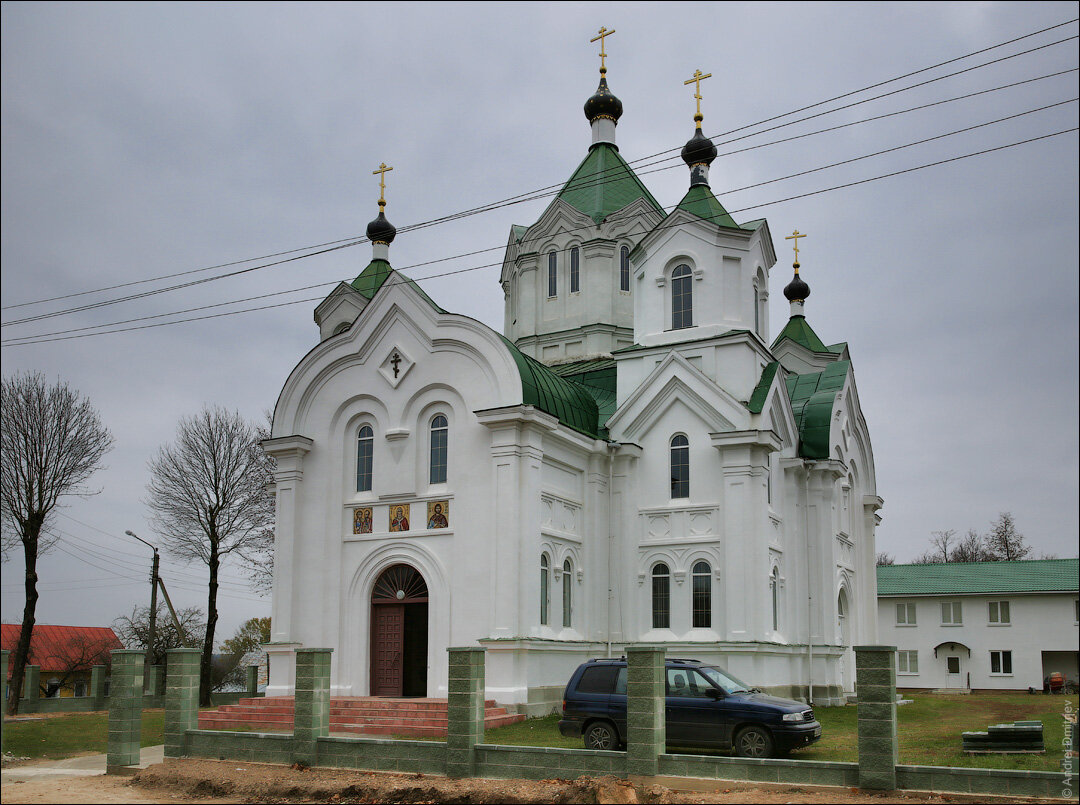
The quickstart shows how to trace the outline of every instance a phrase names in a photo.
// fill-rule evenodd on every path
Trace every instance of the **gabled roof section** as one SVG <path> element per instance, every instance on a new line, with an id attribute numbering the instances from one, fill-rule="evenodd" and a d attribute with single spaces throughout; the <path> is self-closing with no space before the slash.
<path id="1" fill-rule="evenodd" d="M 395 277 L 395 282 L 402 282 L 411 286 L 432 308 L 441 313 L 447 312 L 434 302 L 415 281 L 400 272 L 393 269 L 387 261 L 379 259 L 373 259 L 365 269 L 349 285 L 370 301 L 381 288 L 391 277 Z"/>
<path id="2" fill-rule="evenodd" d="M 28 660 L 28 664 L 38 665 L 43 671 L 56 671 L 71 666 L 84 667 L 87 671 L 91 665 L 104 663 L 112 650 L 122 649 L 123 645 L 110 627 L 84 627 L 35 624 L 32 634 Z M 9 663 L 14 661 L 14 655 L 21 628 L 20 624 L 3 624 L 0 628 L 0 641 L 3 649 L 11 652 Z"/>
<path id="3" fill-rule="evenodd" d="M 1080 587 L 1080 558 L 1064 559 L 881 566 L 877 568 L 878 596 L 1020 593 L 1051 592 L 1077 592 Z"/>
<path id="4" fill-rule="evenodd" d="M 833 407 L 838 393 L 845 383 L 851 365 L 849 361 L 836 361 L 820 372 L 788 376 L 786 380 L 787 389 L 800 435 L 799 456 L 812 459 L 829 459 L 829 437 Z"/>
<path id="5" fill-rule="evenodd" d="M 603 438 L 608 435 L 606 427 L 607 421 L 616 410 L 616 389 L 617 383 L 616 364 L 614 358 L 601 358 L 565 363 L 547 367 L 554 373 L 566 379 L 571 380 L 583 386 L 593 398 L 598 408 L 598 435 Z"/>
<path id="6" fill-rule="evenodd" d="M 687 192 L 675 209 L 691 213 L 718 226 L 736 229 L 742 229 L 728 213 L 714 195 L 707 185 L 693 185 Z"/>
<path id="7" fill-rule="evenodd" d="M 783 339 L 789 339 L 815 353 L 824 353 L 829 352 L 838 353 L 842 351 L 846 344 L 835 345 L 841 349 L 835 350 L 825 345 L 802 315 L 793 315 L 773 343 L 772 348 L 776 347 Z"/>
<path id="8" fill-rule="evenodd" d="M 530 405 L 556 417 L 560 423 L 581 433 L 597 438 L 600 434 L 598 405 L 586 387 L 574 381 L 561 377 L 548 367 L 518 350 L 511 341 L 500 335 L 515 361 L 521 377 L 523 403 Z"/>
<path id="9" fill-rule="evenodd" d="M 779 367 L 779 361 L 773 361 L 765 366 L 760 379 L 752 394 L 748 404 L 749 412 L 757 414 L 762 412 L 769 391 Z"/>
<path id="10" fill-rule="evenodd" d="M 529 227 L 522 225 L 512 225 L 511 228 L 512 237 L 515 243 L 520 243 L 522 240 Z"/>
<path id="11" fill-rule="evenodd" d="M 610 214 L 619 210 L 638 199 L 643 199 L 662 215 L 664 210 L 621 156 L 613 144 L 600 142 L 594 145 L 559 193 L 557 197 L 589 217 L 599 224 Z"/>

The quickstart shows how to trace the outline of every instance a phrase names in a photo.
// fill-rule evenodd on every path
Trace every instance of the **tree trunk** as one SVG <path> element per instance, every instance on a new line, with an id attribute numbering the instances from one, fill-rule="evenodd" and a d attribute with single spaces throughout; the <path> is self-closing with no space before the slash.
<path id="1" fill-rule="evenodd" d="M 44 516 L 32 515 L 25 525 L 22 536 L 25 564 L 25 602 L 19 638 L 15 653 L 9 687 L 6 713 L 10 716 L 17 715 L 24 682 L 25 668 L 28 660 L 38 598 L 36 565 L 40 530 L 44 520 Z"/>
<path id="2" fill-rule="evenodd" d="M 212 664 L 215 628 L 218 617 L 216 605 L 216 598 L 218 590 L 218 573 L 220 561 L 217 549 L 217 540 L 211 539 L 211 551 L 208 564 L 209 568 L 209 585 L 206 630 L 200 665 L 200 706 L 211 707 L 212 677 Z"/>

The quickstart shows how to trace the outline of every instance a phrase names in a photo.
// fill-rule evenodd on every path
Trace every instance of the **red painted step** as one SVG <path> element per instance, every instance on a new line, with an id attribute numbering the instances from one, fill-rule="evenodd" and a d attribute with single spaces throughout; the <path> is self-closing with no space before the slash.
<path id="1" fill-rule="evenodd" d="M 369 697 L 343 697 L 330 699 L 330 732 L 338 733 L 381 735 L 444 736 L 447 731 L 447 699 L 393 699 Z M 203 729 L 225 729 L 247 728 L 260 731 L 292 732 L 294 697 L 241 699 L 236 705 L 227 705 L 199 715 L 198 726 Z M 485 729 L 492 729 L 525 720 L 523 715 L 509 714 L 504 707 L 498 707 L 493 699 L 485 702 Z"/>

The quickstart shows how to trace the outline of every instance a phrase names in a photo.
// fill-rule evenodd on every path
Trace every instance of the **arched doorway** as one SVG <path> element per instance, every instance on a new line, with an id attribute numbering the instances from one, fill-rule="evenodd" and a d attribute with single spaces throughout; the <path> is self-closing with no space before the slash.
<path id="1" fill-rule="evenodd" d="M 854 689 L 851 662 L 854 653 L 850 650 L 851 641 L 850 630 L 849 602 L 846 589 L 840 588 L 837 600 L 837 631 L 842 653 L 840 660 L 840 682 L 842 692 L 849 692 Z"/>
<path id="2" fill-rule="evenodd" d="M 376 696 L 399 697 L 403 696 L 426 697 L 428 638 L 428 588 L 421 574 L 412 566 L 397 563 L 381 573 L 374 586 L 371 599 L 371 694 Z"/>

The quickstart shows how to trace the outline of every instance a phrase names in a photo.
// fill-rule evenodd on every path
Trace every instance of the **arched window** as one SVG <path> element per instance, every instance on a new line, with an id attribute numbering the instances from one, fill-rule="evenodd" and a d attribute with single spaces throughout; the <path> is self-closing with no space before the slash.
<path id="1" fill-rule="evenodd" d="M 434 417 L 431 422 L 430 433 L 430 484 L 436 484 L 445 483 L 447 478 L 448 426 L 446 417 L 440 414 Z"/>
<path id="2" fill-rule="evenodd" d="M 360 492 L 371 491 L 372 487 L 373 459 L 373 430 L 369 425 L 363 425 L 358 432 L 357 453 L 356 490 Z"/>
<path id="3" fill-rule="evenodd" d="M 629 257 L 630 251 L 628 246 L 622 246 L 620 250 L 620 291 L 630 291 L 630 262 Z"/>
<path id="4" fill-rule="evenodd" d="M 580 291 L 580 251 L 578 247 L 573 247 L 570 251 L 570 293 L 576 293 Z"/>
<path id="5" fill-rule="evenodd" d="M 779 627 L 779 571 L 777 567 L 774 567 L 770 575 L 770 579 L 769 583 L 770 587 L 772 618 L 772 627 L 773 631 L 778 631 Z"/>
<path id="6" fill-rule="evenodd" d="M 572 625 L 572 583 L 573 571 L 572 564 L 569 558 L 563 562 L 562 595 L 562 624 L 564 628 L 570 628 Z"/>
<path id="7" fill-rule="evenodd" d="M 692 624 L 694 628 L 711 628 L 711 567 L 707 561 L 697 561 L 692 568 Z"/>
<path id="8" fill-rule="evenodd" d="M 761 303 L 760 290 L 757 282 L 755 279 L 754 286 L 754 332 L 759 335 L 761 335 Z"/>
<path id="9" fill-rule="evenodd" d="M 681 435 L 677 435 L 671 439 L 670 450 L 671 498 L 689 498 L 689 450 L 687 437 Z"/>
<path id="10" fill-rule="evenodd" d="M 692 271 L 686 264 L 678 266 L 673 272 L 671 285 L 672 289 L 672 329 L 680 329 L 693 327 L 692 302 Z"/>
<path id="11" fill-rule="evenodd" d="M 540 568 L 541 566 L 540 589 L 540 621 L 541 625 L 547 625 L 549 620 L 549 597 L 550 563 L 547 554 L 543 553 L 541 556 Z"/>
<path id="12" fill-rule="evenodd" d="M 557 296 L 557 254 L 554 250 L 548 253 L 548 291 L 547 296 L 550 298 Z"/>
<path id="13" fill-rule="evenodd" d="M 670 572 L 668 566 L 663 563 L 659 563 L 652 569 L 652 628 L 670 628 Z"/>

